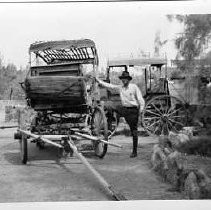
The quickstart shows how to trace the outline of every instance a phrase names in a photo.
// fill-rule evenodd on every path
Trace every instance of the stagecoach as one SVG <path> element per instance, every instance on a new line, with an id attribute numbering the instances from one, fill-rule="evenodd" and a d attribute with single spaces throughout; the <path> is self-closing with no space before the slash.
<path id="1" fill-rule="evenodd" d="M 103 158 L 107 151 L 108 144 L 115 145 L 108 142 L 108 134 L 107 121 L 104 110 L 101 105 L 100 100 L 98 87 L 95 80 L 98 68 L 98 58 L 97 51 L 94 41 L 87 39 L 80 40 L 51 41 L 45 42 L 38 42 L 30 45 L 29 52 L 29 58 L 30 68 L 27 76 L 22 85 L 25 92 L 28 105 L 34 112 L 32 119 L 28 126 L 24 122 L 28 117 L 24 116 L 22 111 L 19 114 L 19 129 L 14 138 L 20 139 L 22 163 L 26 163 L 28 159 L 27 147 L 27 143 L 29 139 L 36 144 L 39 148 L 43 148 L 47 142 L 67 152 L 71 153 L 71 149 L 67 139 L 74 141 L 74 144 L 82 148 L 82 140 L 89 140 L 89 149 L 93 150 L 96 156 Z"/>
<path id="2" fill-rule="evenodd" d="M 107 68 L 106 81 L 115 84 L 120 84 L 121 82 L 118 78 L 122 71 L 129 71 L 133 78 L 131 82 L 136 83 L 139 87 L 142 93 L 146 103 L 145 107 L 141 115 L 141 124 L 145 130 L 149 135 L 159 135 L 163 134 L 167 135 L 171 131 L 178 132 L 186 125 L 187 119 L 187 112 L 184 101 L 169 94 L 169 82 L 167 78 L 167 60 L 159 58 L 130 58 L 128 59 L 118 59 L 108 60 Z M 108 125 L 110 129 L 112 134 L 114 134 L 116 130 L 119 121 L 119 117 L 116 111 L 116 107 L 120 104 L 120 98 L 119 93 L 113 90 L 107 90 L 107 95 L 101 98 L 104 100 L 104 104 L 108 121 Z"/>

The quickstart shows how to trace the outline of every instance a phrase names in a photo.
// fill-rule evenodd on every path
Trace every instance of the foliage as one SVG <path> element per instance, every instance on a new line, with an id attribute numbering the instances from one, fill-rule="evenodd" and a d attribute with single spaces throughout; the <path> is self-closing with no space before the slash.
<path id="1" fill-rule="evenodd" d="M 172 71 L 170 75 L 170 78 L 173 79 L 182 79 L 184 76 L 181 70 L 176 69 Z"/>
<path id="2" fill-rule="evenodd" d="M 185 66 L 190 66 L 193 60 L 199 57 L 208 43 L 211 37 L 211 14 L 194 14 L 189 15 L 168 15 L 167 17 L 169 21 L 173 21 L 175 19 L 184 25 L 184 31 L 176 38 L 175 43 L 176 47 L 178 50 L 178 57 L 181 57 L 186 60 Z"/>
<path id="3" fill-rule="evenodd" d="M 157 31 L 155 35 L 154 44 L 154 54 L 157 58 L 158 57 L 160 56 L 160 52 L 162 48 L 167 42 L 168 40 L 161 41 L 160 35 L 160 31 Z"/>
<path id="4" fill-rule="evenodd" d="M 14 64 L 10 63 L 6 65 L 3 64 L 3 60 L 4 59 L 0 58 L 0 100 L 13 99 L 20 100 L 25 98 L 24 93 L 19 83 L 23 81 L 27 71 L 25 70 L 27 69 L 21 69 L 17 70 L 17 68 Z"/>
<path id="5" fill-rule="evenodd" d="M 178 149 L 178 151 L 188 154 L 191 154 L 205 156 L 211 157 L 211 142 L 210 138 L 203 136 L 199 137 L 197 139 L 191 140 L 187 142 L 182 143 Z"/>

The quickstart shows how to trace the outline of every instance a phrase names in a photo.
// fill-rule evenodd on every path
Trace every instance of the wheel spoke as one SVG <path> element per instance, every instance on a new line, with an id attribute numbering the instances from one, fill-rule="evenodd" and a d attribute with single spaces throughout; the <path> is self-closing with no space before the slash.
<path id="1" fill-rule="evenodd" d="M 175 132 L 176 130 L 176 133 L 180 132 L 173 126 L 173 124 L 169 121 L 168 121 L 171 127 Z"/>
<path id="2" fill-rule="evenodd" d="M 157 116 L 159 117 L 162 116 L 150 110 L 147 110 L 145 111 L 149 113 Z"/>
<path id="3" fill-rule="evenodd" d="M 155 135 L 158 130 L 159 132 L 160 127 L 162 129 L 161 125 L 160 124 L 155 128 L 154 133 Z M 161 131 L 162 133 L 162 130 Z"/>
<path id="4" fill-rule="evenodd" d="M 160 117 L 146 117 L 143 119 L 148 120 L 160 119 Z"/>
<path id="5" fill-rule="evenodd" d="M 171 115 L 175 113 L 180 110 L 182 110 L 183 107 L 181 107 L 177 109 L 170 109 L 174 112 L 169 112 L 166 114 Z"/>
<path id="6" fill-rule="evenodd" d="M 168 107 L 169 109 L 170 103 L 169 105 L 169 100 L 167 99 L 166 109 L 165 114 L 167 114 L 169 110 Z"/>
<path id="7" fill-rule="evenodd" d="M 183 127 L 185 125 L 180 122 L 170 119 L 168 120 L 171 121 L 171 122 L 182 126 Z"/>
<path id="8" fill-rule="evenodd" d="M 179 115 L 178 116 L 174 115 L 175 116 L 170 116 L 170 118 L 183 118 L 183 116 Z M 184 115 L 184 117 L 185 117 L 185 116 Z"/>
<path id="9" fill-rule="evenodd" d="M 146 127 L 147 130 L 152 133 L 155 134 L 155 129 L 152 128 L 151 130 L 149 127 Z"/>
<path id="10" fill-rule="evenodd" d="M 159 121 L 156 121 L 154 122 L 150 125 L 147 127 L 152 127 L 153 126 L 157 123 L 159 123 Z"/>
<path id="11" fill-rule="evenodd" d="M 174 121 L 182 123 L 185 121 L 185 116 L 177 115 L 179 116 L 173 115 L 175 116 L 169 116 L 168 119 Z"/>
<path id="12" fill-rule="evenodd" d="M 152 102 L 152 106 L 156 109 L 155 110 L 159 111 L 157 112 L 161 114 L 160 115 L 164 114 L 162 113 L 161 112 L 156 106 L 156 104 L 155 106 Z"/>
<path id="13" fill-rule="evenodd" d="M 168 135 L 170 130 L 168 124 L 169 126 L 168 122 L 166 125 L 167 131 L 167 135 Z"/>
<path id="14" fill-rule="evenodd" d="M 160 107 L 161 105 L 161 109 L 164 113 L 165 108 L 164 108 L 162 103 L 160 99 L 159 98 Z"/>

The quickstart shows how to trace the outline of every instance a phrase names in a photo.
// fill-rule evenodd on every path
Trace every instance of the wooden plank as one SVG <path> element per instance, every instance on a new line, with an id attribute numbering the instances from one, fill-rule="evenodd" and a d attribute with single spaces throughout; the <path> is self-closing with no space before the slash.
<path id="1" fill-rule="evenodd" d="M 63 148 L 63 146 L 50 140 L 38 135 L 34 134 L 29 131 L 24 130 L 20 129 L 18 129 L 18 132 L 20 132 L 26 135 L 37 139 L 38 138 L 47 143 L 60 148 Z"/>
<path id="2" fill-rule="evenodd" d="M 104 140 L 98 137 L 89 135 L 87 134 L 83 134 L 79 132 L 74 132 L 74 134 L 87 139 L 94 141 L 100 141 L 101 142 L 115 147 L 122 148 L 122 146 L 118 144 L 112 143 Z"/>
<path id="3" fill-rule="evenodd" d="M 39 66 L 35 66 L 31 67 L 31 70 L 52 70 L 50 71 L 65 70 L 63 69 L 67 70 L 71 70 L 69 71 L 79 69 L 79 64 L 61 64 L 59 65 L 53 65 Z"/>
<path id="4" fill-rule="evenodd" d="M 155 58 L 153 59 L 154 58 L 149 59 L 145 59 L 141 58 L 137 59 L 131 58 L 133 59 L 119 59 L 109 60 L 108 62 L 108 66 L 112 67 L 113 66 L 133 66 L 150 65 L 156 65 L 154 64 L 160 65 L 164 65 L 166 64 L 166 60 L 164 59 Z"/>
<path id="5" fill-rule="evenodd" d="M 38 77 L 30 77 L 26 79 L 26 91 L 27 97 L 34 100 L 35 102 L 38 101 L 42 103 L 42 100 L 46 100 L 51 99 L 54 101 L 58 101 L 58 102 L 62 100 L 67 101 L 69 100 L 73 104 L 75 104 L 75 100 L 77 102 L 85 103 L 85 99 L 83 95 L 84 91 L 82 84 L 83 80 L 81 80 L 81 77 L 63 76 L 40 76 Z"/>
<path id="6" fill-rule="evenodd" d="M 55 112 L 57 112 L 56 110 L 64 111 L 70 113 L 86 113 L 87 111 L 87 105 L 82 103 L 84 102 L 81 100 L 75 100 L 74 103 L 71 99 L 69 100 L 63 101 L 59 100 L 55 101 L 43 100 L 33 102 L 32 107 L 33 109 L 37 111 L 40 110 L 55 110 Z"/>
<path id="7" fill-rule="evenodd" d="M 0 126 L 0 129 L 15 128 L 19 126 L 17 125 L 13 125 L 15 126 Z"/>
<path id="8" fill-rule="evenodd" d="M 123 195 L 119 192 L 116 191 L 112 185 L 108 183 L 100 173 L 94 169 L 94 168 L 86 159 L 80 152 L 78 152 L 77 148 L 71 140 L 68 141 L 70 147 L 76 155 L 87 168 L 94 176 L 104 188 L 113 199 L 117 201 L 123 200 L 127 200 L 124 195 Z"/>

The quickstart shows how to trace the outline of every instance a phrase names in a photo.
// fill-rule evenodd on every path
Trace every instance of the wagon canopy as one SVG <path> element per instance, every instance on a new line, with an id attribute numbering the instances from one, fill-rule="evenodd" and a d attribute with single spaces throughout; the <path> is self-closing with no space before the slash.
<path id="1" fill-rule="evenodd" d="M 35 53 L 36 57 L 40 57 L 45 63 L 49 64 L 66 63 L 66 62 L 71 63 L 93 63 L 98 64 L 98 60 L 97 51 L 95 45 L 95 44 L 92 40 L 88 39 L 81 39 L 79 40 L 69 40 L 55 41 L 41 42 L 37 42 L 33 44 L 31 44 L 29 49 L 29 53 Z"/>
<path id="2" fill-rule="evenodd" d="M 109 67 L 122 66 L 140 66 L 145 65 L 156 66 L 160 66 L 160 67 L 166 64 L 167 63 L 166 59 L 156 58 L 135 58 L 137 59 L 133 58 L 129 58 L 131 59 L 118 59 L 110 60 L 108 61 L 108 65 Z"/>

